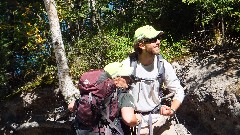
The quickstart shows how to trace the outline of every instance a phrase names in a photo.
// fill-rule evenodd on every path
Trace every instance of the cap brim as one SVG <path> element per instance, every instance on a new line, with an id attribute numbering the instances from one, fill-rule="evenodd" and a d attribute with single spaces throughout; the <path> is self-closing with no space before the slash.
<path id="1" fill-rule="evenodd" d="M 159 31 L 159 35 L 158 33 L 159 36 L 164 34 L 164 32 L 163 31 Z"/>

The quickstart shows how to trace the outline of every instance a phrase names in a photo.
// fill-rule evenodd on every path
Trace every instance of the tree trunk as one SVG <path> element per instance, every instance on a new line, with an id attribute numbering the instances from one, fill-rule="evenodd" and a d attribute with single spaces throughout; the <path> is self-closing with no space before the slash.
<path id="1" fill-rule="evenodd" d="M 72 79 L 69 74 L 69 67 L 68 67 L 66 55 L 63 42 L 62 39 L 61 29 L 60 28 L 58 16 L 55 1 L 53 0 L 44 0 L 45 7 L 48 15 L 48 17 L 50 28 L 52 40 L 52 44 L 55 52 L 55 54 L 58 70 L 59 84 L 59 88 L 63 95 L 66 102 L 68 103 L 72 101 L 76 98 L 77 98 L 79 94 L 79 90 L 74 86 Z"/>

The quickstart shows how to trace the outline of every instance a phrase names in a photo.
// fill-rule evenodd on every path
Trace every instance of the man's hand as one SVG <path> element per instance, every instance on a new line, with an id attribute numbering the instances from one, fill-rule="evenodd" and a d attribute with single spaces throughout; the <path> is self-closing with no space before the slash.
<path id="1" fill-rule="evenodd" d="M 75 108 L 74 104 L 75 106 L 75 101 L 72 101 L 68 106 L 69 111 L 74 112 Z"/>
<path id="2" fill-rule="evenodd" d="M 166 116 L 171 116 L 175 113 L 171 110 L 171 108 L 165 105 L 162 105 L 160 109 L 160 114 Z"/>
<path id="3" fill-rule="evenodd" d="M 142 120 L 142 114 L 135 114 L 135 115 L 137 119 L 137 125 L 139 125 Z"/>

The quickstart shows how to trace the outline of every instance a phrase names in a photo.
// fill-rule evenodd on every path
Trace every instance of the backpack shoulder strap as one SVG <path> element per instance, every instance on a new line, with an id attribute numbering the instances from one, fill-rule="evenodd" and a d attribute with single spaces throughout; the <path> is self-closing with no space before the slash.
<path id="1" fill-rule="evenodd" d="M 136 76 L 136 72 L 137 62 L 137 58 L 138 60 L 137 54 L 133 53 L 129 55 L 130 61 L 130 67 L 134 67 L 132 68 L 134 69 L 132 75 L 135 76 Z"/>
<path id="2" fill-rule="evenodd" d="M 165 72 L 164 64 L 163 60 L 164 60 L 163 56 L 161 54 L 157 55 L 157 57 L 158 60 L 157 61 L 158 75 L 157 77 L 160 87 L 159 92 L 160 90 L 159 97 L 161 97 L 163 96 L 163 92 L 162 88 L 163 84 L 163 79 Z"/>
<path id="3" fill-rule="evenodd" d="M 157 66 L 159 75 L 163 74 L 165 72 L 163 60 L 164 59 L 162 55 L 160 54 L 158 55 L 157 56 Z"/>
<path id="4" fill-rule="evenodd" d="M 109 112 L 108 114 L 109 109 L 108 111 L 104 112 L 106 111 L 101 111 L 101 113 L 104 119 L 108 122 L 108 126 L 111 127 L 111 128 L 116 130 L 119 134 L 120 135 L 124 135 L 124 131 L 122 130 L 121 126 L 118 126 L 115 122 L 115 120 L 112 121 L 109 117 Z M 119 102 L 122 98 L 122 93 L 123 92 L 119 91 L 120 93 L 117 94 L 118 101 L 116 103 L 118 107 L 117 109 L 118 109 L 116 116 L 116 118 L 119 117 L 120 108 L 119 107 Z M 111 101 L 111 99 L 107 99 L 109 100 L 108 105 Z M 114 93 L 113 95 L 115 95 Z M 107 130 L 109 130 L 108 128 Z"/>

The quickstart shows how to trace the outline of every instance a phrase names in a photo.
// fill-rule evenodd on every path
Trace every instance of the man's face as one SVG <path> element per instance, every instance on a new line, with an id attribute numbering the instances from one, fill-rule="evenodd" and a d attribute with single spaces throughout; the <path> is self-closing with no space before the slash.
<path id="1" fill-rule="evenodd" d="M 154 55 L 155 55 L 159 54 L 160 50 L 160 40 L 158 38 L 154 38 L 152 39 L 148 39 L 143 42 L 143 45 L 145 45 L 144 50 L 146 51 L 143 51 L 149 54 Z"/>

